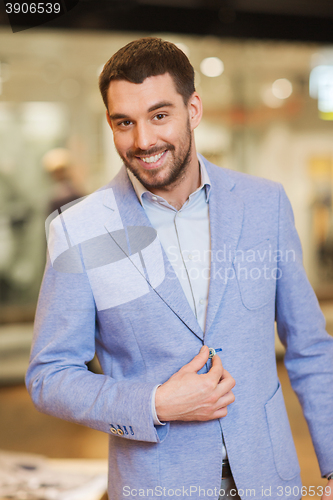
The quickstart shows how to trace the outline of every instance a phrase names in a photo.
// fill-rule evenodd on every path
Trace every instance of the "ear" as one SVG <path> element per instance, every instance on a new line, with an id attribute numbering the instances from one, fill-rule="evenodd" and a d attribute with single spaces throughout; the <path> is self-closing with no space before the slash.
<path id="1" fill-rule="evenodd" d="M 200 97 L 198 93 L 194 92 L 189 99 L 188 104 L 189 117 L 190 121 L 191 130 L 194 130 L 199 124 L 201 120 L 203 111 L 202 106 L 202 102 Z"/>
<path id="2" fill-rule="evenodd" d="M 111 129 L 113 129 L 111 120 L 108 110 L 106 110 L 106 118 L 109 125 Z"/>

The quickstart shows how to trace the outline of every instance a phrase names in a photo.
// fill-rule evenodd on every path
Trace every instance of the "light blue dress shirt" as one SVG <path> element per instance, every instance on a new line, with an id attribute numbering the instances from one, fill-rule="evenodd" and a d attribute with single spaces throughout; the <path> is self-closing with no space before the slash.
<path id="1" fill-rule="evenodd" d="M 129 174 L 132 184 L 152 226 L 156 229 L 160 242 L 170 261 L 180 282 L 188 302 L 203 332 L 205 331 L 205 325 L 208 301 L 210 269 L 210 240 L 209 205 L 210 181 L 205 167 L 202 163 L 200 167 L 201 175 L 201 186 L 191 194 L 180 210 L 178 211 L 163 198 L 154 194 L 147 190 L 130 171 Z"/>
<path id="2" fill-rule="evenodd" d="M 156 230 L 162 246 L 179 280 L 185 295 L 194 314 L 203 332 L 205 332 L 205 326 L 207 310 L 210 274 L 210 255 L 211 251 L 210 238 L 209 205 L 209 200 L 211 185 L 204 163 L 198 157 L 201 178 L 199 188 L 192 193 L 179 211 L 167 202 L 163 197 L 154 194 L 147 190 L 129 170 L 128 174 L 139 200 L 142 205 L 151 224 Z M 157 385 L 152 395 L 152 408 L 154 423 L 158 425 L 163 425 L 157 418 L 155 407 L 155 394 Z M 226 451 L 224 447 L 223 459 L 226 458 Z"/>

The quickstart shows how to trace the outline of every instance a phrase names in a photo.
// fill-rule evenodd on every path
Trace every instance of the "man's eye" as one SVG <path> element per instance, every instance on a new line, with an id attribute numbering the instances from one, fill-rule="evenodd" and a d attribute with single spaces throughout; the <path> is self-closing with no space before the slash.
<path id="1" fill-rule="evenodd" d="M 125 127 L 129 126 L 132 122 L 129 120 L 125 120 L 123 121 L 118 123 L 118 126 L 125 126 Z"/>
<path id="2" fill-rule="evenodd" d="M 162 120 L 166 115 L 164 113 L 160 113 L 156 115 L 155 115 L 154 119 L 158 120 Z"/>

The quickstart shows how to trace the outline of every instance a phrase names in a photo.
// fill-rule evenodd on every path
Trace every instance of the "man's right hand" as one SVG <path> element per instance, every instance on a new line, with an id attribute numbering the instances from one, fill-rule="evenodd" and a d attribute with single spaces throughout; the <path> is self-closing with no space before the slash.
<path id="1" fill-rule="evenodd" d="M 209 347 L 203 346 L 198 354 L 193 358 L 191 362 L 185 365 L 169 379 L 157 389 L 155 397 L 155 405 L 157 415 L 160 421 L 170 421 L 174 420 L 189 421 L 207 421 L 227 416 L 227 406 L 233 402 L 235 398 L 231 390 L 235 385 L 235 381 L 231 375 L 223 368 L 222 363 L 218 355 L 215 355 L 212 359 L 211 369 L 207 373 L 201 374 L 196 373 L 207 363 L 209 356 Z"/>

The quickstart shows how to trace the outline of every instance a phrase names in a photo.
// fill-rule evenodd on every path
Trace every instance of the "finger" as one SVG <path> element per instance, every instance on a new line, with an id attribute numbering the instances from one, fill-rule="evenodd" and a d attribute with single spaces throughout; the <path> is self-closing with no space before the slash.
<path id="1" fill-rule="evenodd" d="M 215 406 L 215 411 L 216 411 L 231 404 L 235 401 L 235 397 L 234 393 L 230 390 L 230 391 L 219 398 L 214 406 Z"/>
<path id="2" fill-rule="evenodd" d="M 223 376 L 224 372 L 223 366 L 220 357 L 216 354 L 212 357 L 212 362 L 211 367 L 207 374 L 208 376 L 209 374 L 209 378 L 212 377 L 215 381 L 217 385 Z"/>
<path id="3" fill-rule="evenodd" d="M 213 420 L 226 417 L 228 412 L 228 408 L 226 407 L 224 407 L 216 411 L 212 414 L 212 418 L 211 419 Z"/>
<path id="4" fill-rule="evenodd" d="M 217 385 L 214 392 L 216 397 L 219 398 L 226 394 L 234 388 L 236 384 L 235 380 L 230 374 L 227 370 L 224 369 L 223 373 L 223 377 L 222 379 Z"/>
<path id="5" fill-rule="evenodd" d="M 216 419 L 217 418 L 221 418 L 226 416 L 228 412 L 228 407 L 235 401 L 235 397 L 231 390 L 230 392 L 221 398 L 220 398 L 216 404 L 216 410 L 212 413 L 212 418 Z"/>
<path id="6" fill-rule="evenodd" d="M 188 364 L 184 365 L 183 369 L 191 371 L 197 372 L 203 368 L 207 362 L 209 358 L 209 348 L 206 346 L 202 346 L 202 347 L 199 352 Z"/>
<path id="7" fill-rule="evenodd" d="M 233 381 L 235 386 L 236 383 L 231 374 L 224 368 L 223 371 L 223 377 L 222 381 L 223 379 L 227 379 L 231 378 Z"/>

